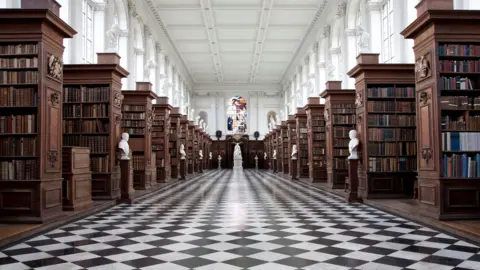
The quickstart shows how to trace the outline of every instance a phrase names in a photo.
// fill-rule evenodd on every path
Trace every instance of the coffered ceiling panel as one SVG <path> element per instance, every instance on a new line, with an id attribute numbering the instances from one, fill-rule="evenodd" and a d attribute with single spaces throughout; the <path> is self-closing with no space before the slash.
<path id="1" fill-rule="evenodd" d="M 158 13 L 168 36 L 184 61 L 192 77 L 196 83 L 277 83 L 281 81 L 283 74 L 288 67 L 302 43 L 318 17 L 317 13 L 322 12 L 326 2 L 331 0 L 137 0 L 152 2 L 157 10 L 151 10 Z"/>

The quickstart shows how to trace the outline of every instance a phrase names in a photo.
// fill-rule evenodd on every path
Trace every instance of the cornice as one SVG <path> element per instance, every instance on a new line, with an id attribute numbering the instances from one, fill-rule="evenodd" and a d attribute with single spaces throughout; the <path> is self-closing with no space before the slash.
<path id="1" fill-rule="evenodd" d="M 216 91 L 220 92 L 229 91 L 240 91 L 238 90 L 247 91 L 269 91 L 267 92 L 276 91 L 281 91 L 281 84 L 261 84 L 257 83 L 251 84 L 236 84 L 224 83 L 220 84 L 212 83 L 205 84 L 195 84 L 192 91 Z"/>

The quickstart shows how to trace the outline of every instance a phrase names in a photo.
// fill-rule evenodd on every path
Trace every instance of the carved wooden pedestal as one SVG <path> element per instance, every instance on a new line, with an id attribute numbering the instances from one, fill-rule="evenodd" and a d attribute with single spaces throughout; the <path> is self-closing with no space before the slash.
<path id="1" fill-rule="evenodd" d="M 273 173 L 277 173 L 278 171 L 278 163 L 276 159 L 274 159 L 273 162 Z"/>
<path id="2" fill-rule="evenodd" d="M 121 160 L 120 162 L 121 174 L 121 195 L 119 199 L 116 201 L 119 203 L 129 203 L 129 204 L 133 203 L 134 198 L 134 194 L 135 192 L 133 186 L 133 163 L 131 159 L 129 160 Z"/>
<path id="3" fill-rule="evenodd" d="M 290 168 L 290 172 L 291 180 L 298 180 L 297 175 L 297 162 L 296 158 L 294 161 L 292 158 L 291 162 L 292 166 Z"/>
<path id="4" fill-rule="evenodd" d="M 358 166 L 359 160 L 355 160 L 352 159 L 348 160 L 348 170 L 349 176 L 346 180 L 345 187 L 346 194 L 345 198 L 348 203 L 356 202 L 360 202 L 361 198 L 358 197 Z"/>
<path id="5" fill-rule="evenodd" d="M 186 180 L 186 161 L 185 159 L 181 159 L 180 162 L 180 176 L 179 180 Z"/>
<path id="6" fill-rule="evenodd" d="M 203 173 L 203 159 L 200 159 L 199 162 L 199 167 L 198 165 L 199 173 Z"/>

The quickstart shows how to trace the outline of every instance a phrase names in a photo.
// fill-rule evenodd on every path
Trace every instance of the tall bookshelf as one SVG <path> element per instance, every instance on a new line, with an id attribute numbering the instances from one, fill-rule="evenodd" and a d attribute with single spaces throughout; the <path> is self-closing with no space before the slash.
<path id="1" fill-rule="evenodd" d="M 89 147 L 90 151 L 90 165 L 92 173 L 92 199 L 97 200 L 114 200 L 120 196 L 120 168 L 116 159 L 118 143 L 121 138 L 120 122 L 122 117 L 121 112 L 121 107 L 123 100 L 123 96 L 121 92 L 121 79 L 128 76 L 128 72 L 119 65 L 121 57 L 112 53 L 98 54 L 98 64 L 77 64 L 64 66 L 63 113 L 63 146 Z"/>
<path id="2" fill-rule="evenodd" d="M 289 115 L 288 118 L 287 123 L 287 127 L 288 133 L 287 131 L 288 141 L 288 149 L 290 149 L 290 155 L 291 153 L 291 149 L 294 147 L 292 146 L 297 144 L 297 140 L 296 138 L 297 134 L 296 129 L 296 121 L 294 115 Z M 291 157 L 289 157 L 289 176 L 292 176 L 293 172 L 293 166 Z"/>
<path id="3" fill-rule="evenodd" d="M 264 169 L 268 170 L 269 168 L 270 170 L 269 161 L 271 157 L 270 154 L 270 146 L 269 144 L 270 136 L 268 132 L 264 137 L 264 141 L 263 139 L 265 152 L 267 154 L 267 158 L 266 160 L 264 159 Z M 263 155 L 262 158 L 264 158 L 265 157 Z"/>
<path id="4" fill-rule="evenodd" d="M 393 198 L 412 197 L 414 192 L 414 183 L 416 178 L 417 164 L 416 148 L 415 77 L 413 64 L 379 64 L 379 54 L 362 54 L 357 57 L 358 64 L 347 74 L 356 79 L 356 105 L 357 129 L 361 143 L 363 163 L 359 165 L 359 185 L 358 190 L 359 196 L 365 199 L 372 198 Z"/>
<path id="5" fill-rule="evenodd" d="M 193 161 L 194 173 L 198 173 L 199 171 L 200 164 L 199 157 L 199 153 L 201 141 L 200 136 L 200 129 L 199 125 L 194 125 L 193 136 Z"/>
<path id="6" fill-rule="evenodd" d="M 193 174 L 195 173 L 194 168 L 194 160 L 196 156 L 196 152 L 195 154 L 194 149 L 195 126 L 193 121 L 188 121 L 187 128 L 187 138 L 186 136 L 187 143 L 185 147 L 185 148 L 187 152 L 187 174 Z"/>
<path id="7" fill-rule="evenodd" d="M 154 188 L 158 185 L 156 179 L 152 179 L 152 175 L 156 174 L 156 160 L 152 160 L 152 131 L 153 115 L 152 100 L 156 99 L 157 95 L 152 90 L 152 84 L 148 82 L 137 82 L 135 91 L 126 90 L 122 91 L 124 98 L 122 106 L 122 131 L 130 134 L 129 144 L 132 152 L 133 172 L 133 180 L 134 188 L 138 190 L 146 190 Z"/>
<path id="8" fill-rule="evenodd" d="M 169 140 L 169 147 L 170 161 L 171 179 L 179 179 L 180 159 L 180 154 L 179 154 L 181 139 L 181 134 L 180 130 L 181 126 L 180 121 L 182 116 L 178 107 L 172 107 L 171 111 L 169 119 L 170 119 Z"/>
<path id="9" fill-rule="evenodd" d="M 283 173 L 283 148 L 281 132 L 282 127 L 280 122 L 280 125 L 277 125 L 275 129 L 274 128 L 276 141 L 275 148 L 277 151 L 277 172 L 279 173 Z"/>
<path id="10" fill-rule="evenodd" d="M 306 112 L 304 108 L 297 108 L 297 111 L 295 115 L 296 124 L 296 128 L 297 136 L 296 134 L 297 144 L 298 155 L 297 166 L 298 179 L 309 179 L 309 160 L 308 137 L 308 133 L 307 116 Z"/>
<path id="11" fill-rule="evenodd" d="M 282 166 L 282 170 L 284 174 L 288 174 L 289 172 L 289 158 L 291 150 L 291 148 L 289 148 L 289 144 L 288 131 L 287 121 L 282 121 L 280 134 L 282 142 L 282 153 L 283 157 Z"/>
<path id="12" fill-rule="evenodd" d="M 418 200 L 421 205 L 418 209 L 425 215 L 440 219 L 480 218 L 480 146 L 478 138 L 480 138 L 480 71 L 479 67 L 480 53 L 480 31 L 477 26 L 480 21 L 480 11 L 453 10 L 453 0 L 438 2 L 436 8 L 444 10 L 430 10 L 431 1 L 423 1 L 417 5 L 417 15 L 422 18 L 414 21 L 401 33 L 407 38 L 414 39 L 415 45 L 416 72 L 415 77 L 417 103 L 416 108 L 418 113 L 416 118 L 418 142 Z M 453 32 L 448 29 L 458 29 Z"/>
<path id="13" fill-rule="evenodd" d="M 348 162 L 347 158 L 349 155 L 348 145 L 350 140 L 349 135 L 350 130 L 355 129 L 355 118 L 356 114 L 355 97 L 355 89 L 349 90 L 341 89 L 341 81 L 331 81 L 326 83 L 326 90 L 321 93 L 321 97 L 325 99 L 325 109 L 324 116 L 326 124 L 326 146 L 328 186 L 334 189 L 341 189 L 345 188 L 345 178 L 348 177 Z"/>
<path id="14" fill-rule="evenodd" d="M 185 161 L 185 176 L 187 176 L 188 168 L 188 139 L 187 141 L 188 133 L 188 122 L 189 122 L 186 115 L 182 115 L 180 121 L 180 141 L 179 150 L 182 144 L 184 145 L 184 150 L 186 151 L 187 155 Z M 179 155 L 180 157 L 180 153 L 179 151 Z M 180 167 L 180 162 L 179 165 Z"/>
<path id="15" fill-rule="evenodd" d="M 168 103 L 168 97 L 158 97 L 156 100 L 156 104 L 152 105 L 153 109 L 152 136 L 152 149 L 156 154 L 156 160 L 157 178 L 152 180 L 155 180 L 159 183 L 164 183 L 170 181 L 171 177 L 171 166 L 169 141 L 170 133 L 170 114 L 172 107 Z"/>
<path id="16" fill-rule="evenodd" d="M 58 17 L 58 5 L 49 10 L 0 9 L 0 21 L 4 27 L 0 31 L 0 127 L 1 131 L 0 140 L 3 146 L 0 155 L 1 174 L 0 179 L 0 222 L 40 222 L 57 217 L 62 212 L 62 165 L 61 124 L 61 100 L 63 39 L 72 37 L 76 32 Z"/>
<path id="17" fill-rule="evenodd" d="M 325 105 L 320 104 L 320 97 L 309 97 L 307 105 L 305 107 L 307 118 L 308 136 L 308 158 L 309 178 L 310 182 L 327 182 L 326 159 L 326 137 L 325 133 L 326 131 L 324 115 L 324 109 Z"/>

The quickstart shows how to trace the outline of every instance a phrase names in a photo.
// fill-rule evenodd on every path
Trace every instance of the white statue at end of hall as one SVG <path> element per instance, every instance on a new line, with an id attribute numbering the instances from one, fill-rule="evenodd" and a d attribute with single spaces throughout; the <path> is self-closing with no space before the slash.
<path id="1" fill-rule="evenodd" d="M 242 159 L 242 155 L 240 145 L 238 143 L 235 145 L 234 154 L 234 158 L 237 159 Z"/>
<path id="2" fill-rule="evenodd" d="M 297 160 L 298 155 L 297 146 L 295 145 L 292 146 L 292 150 L 291 159 L 293 160 Z"/>
<path id="3" fill-rule="evenodd" d="M 348 158 L 349 159 L 358 159 L 358 154 L 357 150 L 359 143 L 359 141 L 357 137 L 357 131 L 355 130 L 351 130 L 349 133 L 349 135 L 350 141 L 348 146 L 350 155 Z"/>
<path id="4" fill-rule="evenodd" d="M 277 152 L 275 149 L 273 152 L 273 159 L 276 160 L 277 158 Z"/>
<path id="5" fill-rule="evenodd" d="M 129 156 L 130 151 L 128 142 L 129 138 L 129 134 L 127 133 L 122 133 L 121 138 L 122 136 L 121 142 L 120 140 L 118 148 L 121 149 L 121 155 L 120 159 L 123 160 L 128 160 L 130 159 Z"/>
<path id="6" fill-rule="evenodd" d="M 198 125 L 200 121 L 200 116 L 197 116 L 195 119 L 195 125 Z"/>
<path id="7" fill-rule="evenodd" d="M 199 150 L 199 160 L 203 160 L 203 151 L 201 150 Z"/>
<path id="8" fill-rule="evenodd" d="M 182 144 L 180 146 L 180 158 L 181 160 L 185 160 L 186 158 L 185 146 Z"/>

